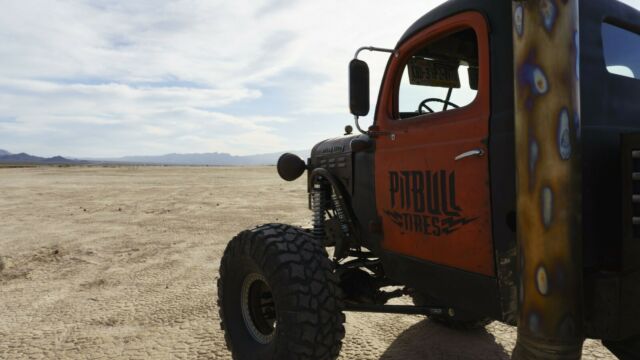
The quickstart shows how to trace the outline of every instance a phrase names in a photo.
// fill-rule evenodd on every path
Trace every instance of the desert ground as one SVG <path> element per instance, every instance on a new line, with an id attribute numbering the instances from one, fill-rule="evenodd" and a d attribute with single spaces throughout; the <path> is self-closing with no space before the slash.
<path id="1" fill-rule="evenodd" d="M 180 167 L 38 167 L 39 168 L 0 168 L 0 359 L 231 359 L 224 343 L 216 308 L 216 279 L 220 258 L 227 242 L 239 231 L 266 222 L 281 222 L 307 226 L 309 215 L 304 179 L 288 184 L 278 178 L 274 167 L 246 168 Z M 495 322 L 484 330 L 462 333 L 449 330 L 418 316 L 348 313 L 341 359 L 508 359 L 515 342 L 515 329 Z M 583 359 L 615 359 L 598 341 L 586 341 Z"/>

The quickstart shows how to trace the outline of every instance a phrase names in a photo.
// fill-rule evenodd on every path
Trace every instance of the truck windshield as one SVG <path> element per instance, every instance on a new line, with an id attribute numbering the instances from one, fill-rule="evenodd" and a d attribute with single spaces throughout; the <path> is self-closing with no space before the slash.
<path id="1" fill-rule="evenodd" d="M 608 23 L 603 23 L 602 27 L 603 49 L 607 69 L 610 73 L 636 79 L 640 79 L 640 35 L 630 31 Z"/>

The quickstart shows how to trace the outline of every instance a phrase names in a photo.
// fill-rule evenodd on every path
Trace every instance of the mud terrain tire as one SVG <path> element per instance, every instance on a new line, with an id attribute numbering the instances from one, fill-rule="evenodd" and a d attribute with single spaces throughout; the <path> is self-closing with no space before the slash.
<path id="1" fill-rule="evenodd" d="M 218 303 L 221 327 L 225 332 L 226 343 L 235 360 L 255 359 L 266 360 L 304 360 L 308 359 L 331 360 L 338 357 L 344 335 L 344 317 L 338 280 L 332 271 L 333 266 L 325 250 L 311 235 L 299 228 L 278 224 L 267 224 L 254 229 L 241 232 L 228 244 L 221 261 L 218 283 Z"/>

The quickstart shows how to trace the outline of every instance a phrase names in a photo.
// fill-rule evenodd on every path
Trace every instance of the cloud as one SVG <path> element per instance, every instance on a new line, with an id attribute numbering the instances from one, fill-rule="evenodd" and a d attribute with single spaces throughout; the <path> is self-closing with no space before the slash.
<path id="1" fill-rule="evenodd" d="M 240 154 L 256 151 L 263 152 L 284 147 L 286 134 L 277 135 L 273 124 L 285 124 L 288 108 L 282 108 L 279 115 L 225 113 L 222 108 L 234 104 L 251 108 L 252 102 L 262 97 L 261 87 L 277 80 L 278 75 L 295 64 L 301 54 L 295 26 L 273 19 L 279 12 L 288 8 L 288 3 L 203 1 L 87 2 L 7 1 L 0 16 L 0 115 L 0 146 L 17 151 L 28 151 L 44 155 L 107 156 L 163 152 L 224 151 Z M 261 7 L 272 11 L 257 11 Z"/>
<path id="2" fill-rule="evenodd" d="M 96 156 L 140 155 L 179 152 L 224 151 L 239 154 L 309 148 L 323 138 L 340 134 L 343 126 L 351 121 L 347 106 L 347 65 L 357 47 L 365 45 L 392 47 L 410 24 L 442 1 L 436 0 L 409 0 L 401 2 L 365 1 L 240 0 L 236 1 L 210 0 L 84 1 L 6 0 L 0 15 L 0 111 L 0 147 L 13 151 L 26 151 L 41 155 Z M 372 91 L 376 91 L 388 55 L 367 53 L 362 56 L 370 63 L 372 77 Z"/>

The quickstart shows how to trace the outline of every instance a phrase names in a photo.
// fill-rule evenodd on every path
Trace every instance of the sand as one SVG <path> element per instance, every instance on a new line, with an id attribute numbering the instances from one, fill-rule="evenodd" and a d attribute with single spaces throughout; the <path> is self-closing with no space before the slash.
<path id="1" fill-rule="evenodd" d="M 262 223 L 279 222 L 308 226 L 310 217 L 304 179 L 289 184 L 279 179 L 273 167 L 251 168 L 155 167 L 47 167 L 35 168 L 0 169 L 0 359 L 108 359 L 231 359 L 225 347 L 217 313 L 215 281 L 221 255 L 227 242 L 239 231 Z M 494 322 L 484 330 L 462 333 L 443 328 L 419 316 L 348 313 L 342 359 L 507 359 L 515 343 L 515 328 Z M 598 341 L 587 341 L 584 359 L 615 359 Z"/>

